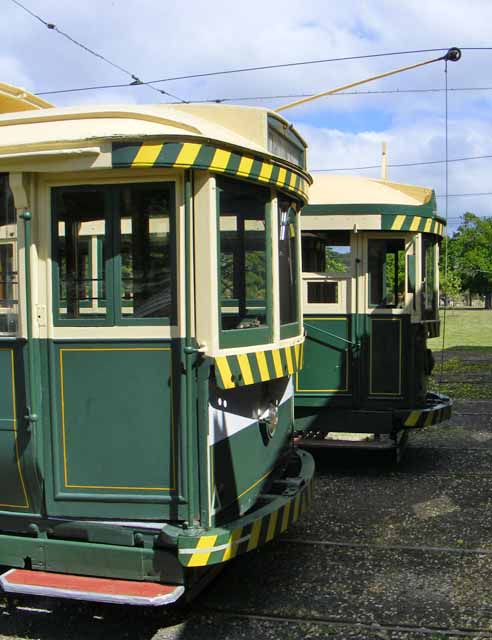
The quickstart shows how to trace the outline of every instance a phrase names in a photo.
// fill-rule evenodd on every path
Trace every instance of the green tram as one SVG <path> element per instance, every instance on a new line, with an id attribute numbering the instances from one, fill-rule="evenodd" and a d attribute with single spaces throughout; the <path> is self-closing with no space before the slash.
<path id="1" fill-rule="evenodd" d="M 301 366 L 303 336 L 300 300 L 300 241 L 297 218 L 312 178 L 305 172 L 306 144 L 284 119 L 264 109 L 198 105 L 137 105 L 58 108 L 8 85 L 0 85 L 0 472 L 0 584 L 6 594 L 30 594 L 132 604 L 161 605 L 195 594 L 225 561 L 267 543 L 300 517 L 310 502 L 314 464 L 310 454 L 294 447 L 294 376 Z"/>
<path id="2" fill-rule="evenodd" d="M 310 191 L 309 205 L 303 208 L 301 222 L 302 230 L 303 308 L 306 339 L 304 347 L 304 369 L 296 373 L 295 414 L 299 445 L 307 447 L 388 448 L 396 451 L 398 460 L 409 430 L 436 424 L 450 418 L 451 404 L 450 398 L 428 391 L 427 379 L 433 368 L 433 357 L 426 344 L 427 337 L 439 336 L 438 287 L 438 257 L 445 221 L 436 214 L 435 194 L 432 190 L 416 186 L 350 176 L 322 176 L 316 176 Z"/>

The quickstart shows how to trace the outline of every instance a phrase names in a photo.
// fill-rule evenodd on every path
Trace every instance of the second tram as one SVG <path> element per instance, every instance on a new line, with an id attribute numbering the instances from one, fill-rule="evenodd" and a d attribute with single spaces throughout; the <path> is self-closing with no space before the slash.
<path id="1" fill-rule="evenodd" d="M 450 417 L 451 403 L 450 398 L 428 391 L 428 379 L 433 367 L 433 356 L 426 343 L 427 338 L 439 335 L 438 289 L 439 283 L 438 254 L 445 221 L 437 215 L 435 196 L 431 189 L 387 181 L 348 176 L 316 176 L 310 191 L 310 202 L 302 211 L 302 251 L 304 324 L 307 336 L 304 348 L 305 368 L 296 374 L 296 427 L 300 434 L 300 444 L 311 447 L 395 448 L 399 452 L 410 430 L 438 423 Z"/>

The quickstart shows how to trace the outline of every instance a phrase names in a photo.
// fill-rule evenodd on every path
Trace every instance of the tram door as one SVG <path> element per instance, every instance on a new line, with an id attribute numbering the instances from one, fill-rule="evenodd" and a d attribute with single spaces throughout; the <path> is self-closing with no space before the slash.
<path id="1" fill-rule="evenodd" d="M 351 231 L 304 230 L 302 234 L 303 284 L 303 309 L 306 338 L 304 349 L 304 369 L 298 374 L 296 391 L 299 396 L 323 396 L 322 403 L 337 406 L 352 405 L 357 399 L 357 377 L 354 372 L 358 356 L 357 347 L 357 325 L 356 282 L 359 264 L 356 253 L 358 242 Z"/>
<path id="2" fill-rule="evenodd" d="M 172 337 L 172 327 L 176 322 L 174 227 L 175 188 L 173 182 L 158 182 L 61 186 L 52 188 L 52 241 L 54 340 L 50 345 L 53 462 L 54 472 L 53 487 L 46 489 L 49 514 L 91 517 L 161 517 L 176 501 L 178 476 L 177 457 L 179 412 L 173 407 L 181 391 L 173 375 L 173 359 L 179 357 L 180 342 Z"/>
<path id="3" fill-rule="evenodd" d="M 415 283 L 416 279 L 415 240 L 412 234 L 403 234 L 318 230 L 303 230 L 303 299 L 304 325 L 307 337 L 305 345 L 304 360 L 305 365 L 297 380 L 297 396 L 323 396 L 322 405 L 346 407 L 373 406 L 390 398 L 402 401 L 405 394 L 405 374 L 410 347 L 408 343 L 408 324 L 416 312 Z"/>

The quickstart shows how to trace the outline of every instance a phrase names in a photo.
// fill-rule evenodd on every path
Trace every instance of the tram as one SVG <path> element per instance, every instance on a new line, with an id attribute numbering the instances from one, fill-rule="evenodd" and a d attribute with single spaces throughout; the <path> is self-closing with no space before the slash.
<path id="1" fill-rule="evenodd" d="M 0 560 L 0 591 L 130 604 L 161 605 L 194 595 L 224 562 L 267 543 L 303 515 L 311 499 L 314 464 L 310 454 L 293 446 L 294 375 L 301 369 L 303 336 L 300 300 L 300 243 L 298 219 L 311 179 L 306 170 L 306 143 L 287 121 L 269 110 L 217 105 L 139 105 L 56 108 L 37 97 L 7 85 L 0 85 Z"/>
<path id="2" fill-rule="evenodd" d="M 428 390 L 428 379 L 434 364 L 432 354 L 426 344 L 427 338 L 438 336 L 440 328 L 438 305 L 439 252 L 445 221 L 437 215 L 435 195 L 432 189 L 361 177 L 320 175 L 315 177 L 308 204 L 302 210 L 302 287 L 304 322 L 307 337 L 304 347 L 304 369 L 296 373 L 295 416 L 300 445 L 307 447 L 339 447 L 395 450 L 398 459 L 410 430 L 422 428 L 449 419 L 451 411 L 451 399 Z"/>

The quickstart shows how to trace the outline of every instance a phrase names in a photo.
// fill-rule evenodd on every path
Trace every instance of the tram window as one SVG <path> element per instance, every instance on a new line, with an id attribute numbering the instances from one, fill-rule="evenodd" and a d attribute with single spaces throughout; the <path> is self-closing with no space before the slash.
<path id="1" fill-rule="evenodd" d="M 430 238 L 423 238 L 422 265 L 423 290 L 424 306 L 426 310 L 434 310 L 437 306 L 436 275 L 436 246 L 434 241 Z"/>
<path id="2" fill-rule="evenodd" d="M 280 320 L 280 324 L 287 324 L 296 322 L 297 318 L 297 276 L 296 253 L 296 240 L 295 211 L 288 202 L 279 202 L 278 221 L 279 265 L 279 286 Z"/>
<path id="3" fill-rule="evenodd" d="M 349 275 L 351 272 L 351 251 L 350 232 L 341 231 L 317 232 L 311 231 L 303 233 L 302 248 L 303 271 L 308 272 L 345 274 Z"/>
<path id="4" fill-rule="evenodd" d="M 307 302 L 311 304 L 313 303 L 332 304 L 338 304 L 339 300 L 338 295 L 338 282 L 307 282 Z"/>
<path id="5" fill-rule="evenodd" d="M 217 179 L 218 203 L 220 218 L 219 224 L 220 234 L 220 261 L 221 330 L 229 330 L 248 329 L 267 325 L 267 298 L 268 294 L 267 273 L 267 205 L 270 200 L 270 191 L 247 183 L 225 179 Z"/>
<path id="6" fill-rule="evenodd" d="M 57 262 L 59 283 L 58 290 L 58 314 L 61 319 L 104 318 L 107 312 L 105 299 L 106 281 L 105 264 L 107 251 L 106 224 L 107 205 L 104 190 L 100 188 L 70 188 L 56 190 L 55 205 L 56 222 L 55 237 L 55 258 Z M 102 239 L 102 251 L 98 251 L 97 237 Z"/>
<path id="7" fill-rule="evenodd" d="M 0 175 L 0 237 L 5 240 L 0 246 L 0 334 L 17 334 L 18 312 L 18 277 L 16 265 L 16 250 L 17 246 L 16 237 L 16 212 L 12 193 L 9 186 L 7 175 Z"/>
<path id="8" fill-rule="evenodd" d="M 403 239 L 376 239 L 368 241 L 369 292 L 369 302 L 370 306 L 394 308 L 400 308 L 404 306 L 405 290 L 405 243 Z"/>
<path id="9" fill-rule="evenodd" d="M 147 317 L 162 318 L 171 315 L 172 307 L 170 225 L 169 216 L 169 207 L 171 194 L 170 185 L 126 185 L 121 188 L 120 195 L 121 270 L 120 281 L 121 303 L 121 313 L 123 317 L 143 318 Z"/>
<path id="10" fill-rule="evenodd" d="M 54 192 L 54 240 L 53 247 L 55 286 L 58 297 L 55 301 L 58 319 L 63 321 L 101 324 L 164 323 L 172 317 L 174 306 L 170 212 L 173 202 L 174 184 L 165 182 L 56 188 Z"/>
<path id="11" fill-rule="evenodd" d="M 8 183 L 8 175 L 0 175 L 0 227 L 7 225 L 16 224 L 16 209 L 15 211 L 13 196 Z"/>
<path id="12" fill-rule="evenodd" d="M 17 331 L 18 303 L 17 294 L 17 272 L 15 268 L 14 243 L 0 244 L 0 333 L 5 334 L 15 334 Z"/>

